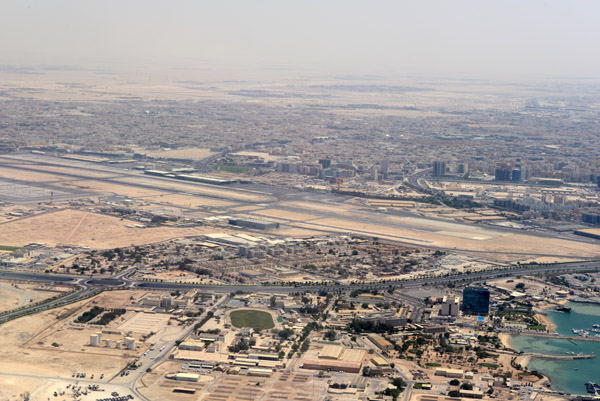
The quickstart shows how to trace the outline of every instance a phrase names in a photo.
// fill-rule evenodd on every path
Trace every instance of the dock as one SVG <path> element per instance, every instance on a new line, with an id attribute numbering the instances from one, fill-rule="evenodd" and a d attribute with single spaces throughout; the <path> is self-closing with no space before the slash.
<path id="1" fill-rule="evenodd" d="M 573 336 L 552 334 L 539 332 L 515 331 L 504 331 L 513 335 L 518 335 L 544 338 L 564 340 L 596 342 L 600 342 L 600 337 L 590 336 L 591 337 L 577 336 Z"/>
<path id="2" fill-rule="evenodd" d="M 544 359 L 559 360 L 574 360 L 593 359 L 597 357 L 593 354 L 588 354 L 566 355 L 562 356 L 556 355 L 550 355 L 534 353 L 524 353 L 519 355 L 530 356 L 536 358 Z"/>

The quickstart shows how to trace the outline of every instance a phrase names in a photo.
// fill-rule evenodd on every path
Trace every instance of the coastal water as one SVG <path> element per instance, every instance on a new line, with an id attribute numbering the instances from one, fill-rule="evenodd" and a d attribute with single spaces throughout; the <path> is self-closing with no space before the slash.
<path id="1" fill-rule="evenodd" d="M 552 355 L 566 355 L 571 352 L 588 354 L 593 353 L 599 357 L 595 359 L 561 361 L 563 360 L 550 360 L 534 358 L 528 365 L 529 370 L 537 370 L 552 379 L 552 388 L 561 391 L 565 391 L 575 394 L 586 394 L 585 383 L 589 381 L 600 383 L 600 342 L 595 342 L 560 340 L 526 336 L 512 336 L 510 342 L 512 347 L 517 350 L 525 352 L 531 352 Z M 600 305 L 576 303 L 570 303 L 566 305 L 572 308 L 571 313 L 557 312 L 549 310 L 548 317 L 556 326 L 556 330 L 559 334 L 568 335 L 573 335 L 572 328 L 590 330 L 594 324 L 600 324 Z"/>

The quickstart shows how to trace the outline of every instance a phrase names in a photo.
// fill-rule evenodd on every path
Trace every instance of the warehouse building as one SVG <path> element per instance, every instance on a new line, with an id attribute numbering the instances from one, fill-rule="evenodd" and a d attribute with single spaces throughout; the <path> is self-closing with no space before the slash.
<path id="1" fill-rule="evenodd" d="M 254 219 L 250 218 L 229 218 L 229 224 L 232 225 L 263 230 L 267 230 L 276 229 L 280 227 L 279 223 L 265 220 Z"/>
<path id="2" fill-rule="evenodd" d="M 357 362 L 349 362 L 333 360 L 323 359 L 305 359 L 302 368 L 307 369 L 323 371 L 342 371 L 348 373 L 359 373 L 363 363 Z"/>
<path id="3" fill-rule="evenodd" d="M 198 382 L 200 376 L 199 374 L 191 373 L 177 373 L 175 376 L 175 380 L 182 381 L 194 382 Z"/>
<path id="4" fill-rule="evenodd" d="M 389 351 L 394 349 L 394 348 L 393 344 L 381 336 L 376 334 L 370 334 L 367 338 L 381 350 L 384 351 Z"/>
<path id="5" fill-rule="evenodd" d="M 464 373 L 463 370 L 459 369 L 448 369 L 440 368 L 435 370 L 435 375 L 438 376 L 442 376 L 450 378 L 457 378 L 462 379 Z"/>

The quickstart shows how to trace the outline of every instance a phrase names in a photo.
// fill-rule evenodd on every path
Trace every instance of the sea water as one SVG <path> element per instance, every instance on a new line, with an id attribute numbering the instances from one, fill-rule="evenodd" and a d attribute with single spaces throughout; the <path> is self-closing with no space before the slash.
<path id="1" fill-rule="evenodd" d="M 585 383 L 589 381 L 600 383 L 600 346 L 600 342 L 576 341 L 527 336 L 512 336 L 510 342 L 514 349 L 519 351 L 563 356 L 573 352 L 586 354 L 595 353 L 599 358 L 582 360 L 553 360 L 533 358 L 528 366 L 528 370 L 536 370 L 551 378 L 552 389 L 578 394 L 586 394 Z M 565 305 L 572 308 L 571 313 L 548 310 L 548 317 L 556 326 L 556 332 L 563 335 L 573 336 L 572 328 L 590 330 L 594 324 L 600 324 L 600 305 L 577 303 L 570 303 Z M 590 332 L 591 335 L 600 334 Z"/>

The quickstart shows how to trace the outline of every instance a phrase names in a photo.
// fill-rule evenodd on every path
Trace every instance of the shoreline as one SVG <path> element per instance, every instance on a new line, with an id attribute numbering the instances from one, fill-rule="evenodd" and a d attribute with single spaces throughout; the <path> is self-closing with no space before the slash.
<path id="1" fill-rule="evenodd" d="M 546 331 L 551 334 L 554 334 L 556 331 L 556 326 L 550 319 L 547 315 L 540 313 L 536 313 L 534 316 L 535 319 L 543 325 L 546 326 Z M 544 310 L 549 309 L 551 309 L 551 306 L 544 308 Z"/>
<path id="2" fill-rule="evenodd" d="M 550 334 L 556 334 L 556 324 L 544 313 L 548 310 L 552 309 L 557 305 L 549 303 L 539 308 L 542 313 L 539 312 L 534 314 L 534 318 L 541 324 L 546 326 L 546 331 Z M 517 352 L 512 346 L 510 342 L 512 335 L 508 333 L 500 333 L 498 336 L 500 340 L 503 347 Z M 531 362 L 532 358 L 531 356 L 516 357 L 518 359 L 515 361 L 525 368 Z M 562 300 L 557 304 L 562 305 L 566 304 L 569 300 Z"/>
<path id="3" fill-rule="evenodd" d="M 501 343 L 504 347 L 509 349 L 513 349 L 510 343 L 510 341 L 511 335 L 507 333 L 502 333 L 498 334 L 498 336 L 499 340 L 500 338 Z"/>
<path id="4" fill-rule="evenodd" d="M 558 305 L 564 305 L 569 302 L 568 298 L 560 301 L 555 304 L 549 303 L 539 308 L 539 310 L 544 313 L 539 313 L 539 312 L 534 315 L 534 318 L 540 322 L 541 324 L 546 326 L 546 331 L 550 334 L 556 334 L 556 325 L 545 313 L 549 310 L 554 308 Z"/>

